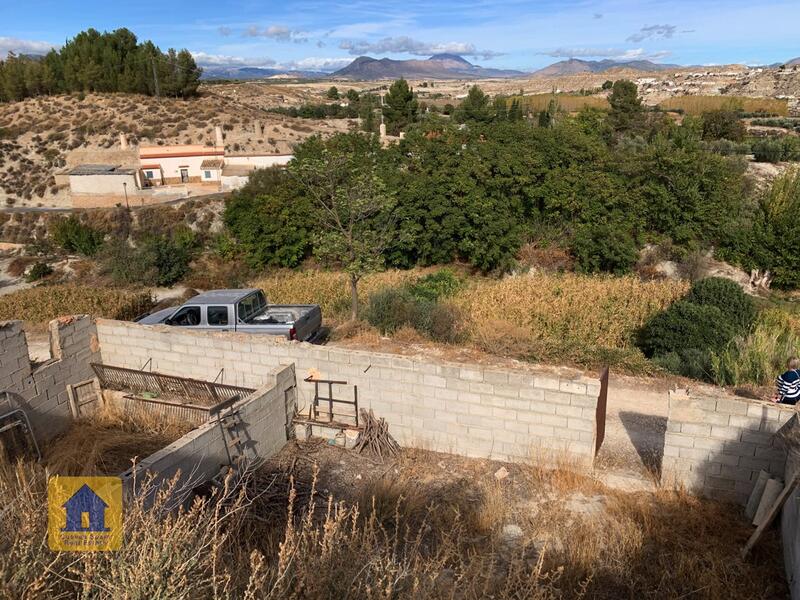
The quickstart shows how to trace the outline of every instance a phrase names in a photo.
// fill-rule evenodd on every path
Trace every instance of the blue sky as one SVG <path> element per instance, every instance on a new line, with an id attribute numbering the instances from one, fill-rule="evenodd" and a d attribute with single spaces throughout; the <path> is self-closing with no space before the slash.
<path id="1" fill-rule="evenodd" d="M 40 52 L 91 26 L 102 31 L 126 26 L 143 39 L 151 39 L 162 48 L 189 48 L 200 63 L 331 70 L 343 66 L 359 54 L 395 58 L 425 57 L 435 52 L 455 52 L 483 66 L 532 70 L 567 57 L 624 59 L 641 58 L 678 64 L 773 63 L 800 56 L 800 0 L 755 1 L 734 0 L 660 1 L 605 0 L 596 2 L 573 0 L 511 0 L 496 2 L 489 0 L 381 0 L 323 1 L 191 0 L 168 1 L 60 0 L 0 1 L 0 57 L 8 51 Z"/>

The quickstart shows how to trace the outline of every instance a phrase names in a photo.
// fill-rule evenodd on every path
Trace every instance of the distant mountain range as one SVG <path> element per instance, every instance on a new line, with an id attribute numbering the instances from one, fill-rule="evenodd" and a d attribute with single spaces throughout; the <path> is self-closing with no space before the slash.
<path id="1" fill-rule="evenodd" d="M 203 66 L 202 79 L 209 80 L 231 79 L 232 80 L 252 80 L 274 78 L 316 79 L 328 77 L 330 73 L 315 71 L 297 71 L 293 70 L 252 67 L 224 66 Z"/>
<path id="2" fill-rule="evenodd" d="M 657 63 L 647 60 L 616 61 L 608 59 L 600 60 L 585 60 L 573 58 L 557 62 L 531 73 L 515 70 L 485 68 L 471 63 L 462 57 L 454 54 L 436 54 L 427 59 L 396 60 L 387 58 L 377 59 L 366 56 L 357 57 L 347 66 L 332 73 L 319 71 L 306 71 L 253 67 L 229 66 L 203 66 L 203 79 L 255 80 L 272 78 L 373 80 L 405 78 L 410 79 L 469 79 L 535 77 L 543 78 L 596 73 L 600 73 L 614 69 L 626 69 L 644 72 L 653 72 L 683 68 L 681 65 Z M 800 57 L 771 66 L 788 65 L 800 65 Z"/>
<path id="3" fill-rule="evenodd" d="M 649 72 L 679 68 L 681 65 L 656 63 L 646 60 L 618 61 L 607 59 L 595 61 L 572 58 L 557 62 L 530 74 L 534 77 L 553 77 L 586 73 L 599 73 L 617 68 L 622 68 Z"/>
<path id="4" fill-rule="evenodd" d="M 409 79 L 468 79 L 491 78 L 511 78 L 527 75 L 522 71 L 486 68 L 471 63 L 462 57 L 454 54 L 437 54 L 427 59 L 395 60 L 386 58 L 378 59 L 366 56 L 358 57 L 349 65 L 331 74 L 331 78 L 340 79 L 363 80 L 392 79 L 403 77 Z"/>

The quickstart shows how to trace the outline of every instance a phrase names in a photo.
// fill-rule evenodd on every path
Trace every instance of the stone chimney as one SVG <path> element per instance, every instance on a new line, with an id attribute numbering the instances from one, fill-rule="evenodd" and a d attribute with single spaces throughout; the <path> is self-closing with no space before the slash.
<path id="1" fill-rule="evenodd" d="M 119 140 L 120 148 L 125 151 L 128 147 L 128 143 L 126 135 L 124 133 L 120 133 L 119 136 Z"/>
<path id="2" fill-rule="evenodd" d="M 215 145 L 219 147 L 224 146 L 224 141 L 223 134 L 221 126 L 217 125 L 215 128 Z"/>
<path id="3" fill-rule="evenodd" d="M 256 135 L 261 136 L 262 134 L 262 125 L 260 121 L 261 120 L 254 120 L 253 124 L 254 128 L 254 131 Z"/>

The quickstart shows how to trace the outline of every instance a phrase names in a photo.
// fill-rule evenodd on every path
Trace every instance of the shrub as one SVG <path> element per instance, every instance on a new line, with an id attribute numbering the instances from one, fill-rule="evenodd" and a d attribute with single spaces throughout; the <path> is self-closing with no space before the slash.
<path id="1" fill-rule="evenodd" d="M 620 275 L 630 272 L 638 258 L 637 247 L 631 235 L 624 227 L 607 223 L 599 223 L 591 225 L 587 224 L 580 227 L 576 233 L 572 243 L 572 251 L 577 261 L 578 270 L 585 273 L 591 273 L 604 271 Z"/>
<path id="2" fill-rule="evenodd" d="M 777 163 L 784 159 L 784 145 L 780 140 L 774 139 L 763 139 L 755 142 L 752 146 L 752 150 L 754 157 L 757 162 L 764 162 Z"/>
<path id="3" fill-rule="evenodd" d="M 102 232 L 82 223 L 75 215 L 64 218 L 57 219 L 51 222 L 49 232 L 55 244 L 69 252 L 76 252 L 85 256 L 94 256 L 102 245 L 104 236 Z"/>
<path id="4" fill-rule="evenodd" d="M 756 310 L 753 300 L 743 292 L 739 285 L 728 279 L 717 277 L 709 277 L 695 282 L 686 298 L 688 302 L 701 305 L 714 306 L 719 309 L 735 328 L 740 331 L 750 327 L 756 315 Z"/>
<path id="5" fill-rule="evenodd" d="M 26 275 L 25 278 L 27 282 L 36 282 L 53 273 L 53 269 L 46 262 L 36 262 L 30 269 Z"/>
<path id="6" fill-rule="evenodd" d="M 445 297 L 450 297 L 460 290 L 463 284 L 456 274 L 450 269 L 444 268 L 432 274 L 424 276 L 415 283 L 409 286 L 409 291 L 415 298 L 434 302 Z"/>
<path id="7" fill-rule="evenodd" d="M 680 352 L 687 349 L 710 350 L 719 350 L 734 337 L 736 331 L 729 318 L 717 306 L 696 304 L 683 300 L 674 304 L 666 311 L 652 317 L 640 332 L 638 342 L 640 348 L 648 358 L 666 355 L 673 352 Z"/>
<path id="8" fill-rule="evenodd" d="M 411 324 L 415 321 L 417 300 L 405 289 L 389 288 L 379 291 L 369 296 L 369 301 L 365 316 L 368 322 L 375 327 L 383 334 L 391 334 L 404 325 Z"/>
<path id="9" fill-rule="evenodd" d="M 451 304 L 434 302 L 421 301 L 416 303 L 413 325 L 416 330 L 426 335 L 431 339 L 440 343 L 455 344 L 464 341 L 466 334 L 463 325 L 463 317 L 461 311 Z"/>

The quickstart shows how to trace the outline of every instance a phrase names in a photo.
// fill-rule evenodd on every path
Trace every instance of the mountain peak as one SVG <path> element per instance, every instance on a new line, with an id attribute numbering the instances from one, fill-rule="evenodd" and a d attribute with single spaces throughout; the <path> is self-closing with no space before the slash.
<path id="1" fill-rule="evenodd" d="M 450 61 L 466 65 L 472 66 L 470 62 L 463 58 L 462 56 L 450 53 L 440 53 L 432 56 L 427 60 L 432 61 Z"/>

